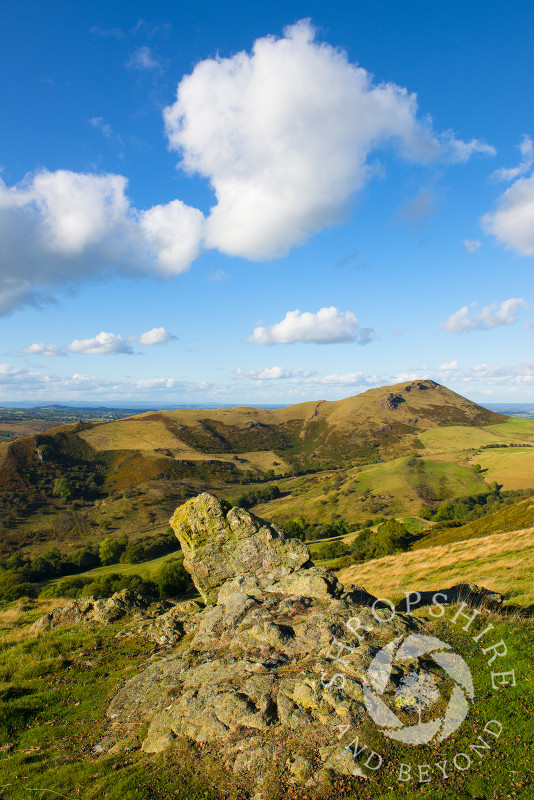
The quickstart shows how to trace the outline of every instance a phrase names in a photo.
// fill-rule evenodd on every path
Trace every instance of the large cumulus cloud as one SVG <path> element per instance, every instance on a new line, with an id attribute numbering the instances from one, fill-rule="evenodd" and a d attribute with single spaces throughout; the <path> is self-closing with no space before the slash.
<path id="1" fill-rule="evenodd" d="M 421 163 L 440 156 L 453 161 L 465 161 L 473 152 L 494 153 L 494 149 L 477 141 L 460 142 L 449 131 L 439 140 L 426 120 L 417 120 L 417 96 L 394 84 L 375 84 L 366 69 L 350 63 L 345 53 L 329 45 L 316 42 L 314 29 L 307 19 L 287 28 L 282 38 L 266 37 L 255 41 L 252 53 L 202 61 L 179 83 L 176 102 L 164 112 L 170 145 L 181 153 L 181 166 L 210 180 L 217 200 L 206 223 L 206 244 L 228 254 L 258 260 L 283 255 L 293 246 L 342 217 L 349 197 L 362 188 L 372 172 L 367 159 L 372 151 L 391 144 L 401 157 Z"/>

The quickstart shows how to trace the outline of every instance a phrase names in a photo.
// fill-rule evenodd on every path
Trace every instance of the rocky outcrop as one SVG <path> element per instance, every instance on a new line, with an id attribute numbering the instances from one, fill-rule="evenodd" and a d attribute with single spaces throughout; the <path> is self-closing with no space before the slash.
<path id="1" fill-rule="evenodd" d="M 208 493 L 202 493 L 177 509 L 170 522 L 184 552 L 184 566 L 191 575 L 197 589 L 207 604 L 216 602 L 219 590 L 228 580 L 250 575 L 260 590 L 284 578 L 307 564 L 311 566 L 309 551 L 303 543 L 295 539 L 287 539 L 281 528 L 258 518 L 241 508 L 233 508 Z"/>
<path id="2" fill-rule="evenodd" d="M 409 598 L 404 598 L 396 607 L 397 611 L 405 612 L 408 607 L 408 601 L 411 610 L 434 604 L 434 598 L 442 605 L 452 605 L 464 602 L 470 607 L 497 611 L 501 608 L 504 598 L 502 594 L 474 584 L 458 584 L 450 588 L 412 593 Z"/>
<path id="3" fill-rule="evenodd" d="M 140 742 L 145 753 L 156 753 L 172 745 L 198 748 L 198 753 L 217 754 L 221 766 L 247 785 L 248 796 L 261 800 L 283 797 L 291 785 L 313 787 L 339 776 L 366 776 L 362 765 L 339 739 L 342 730 L 353 740 L 369 716 L 365 692 L 370 673 L 396 652 L 395 662 L 381 690 L 393 694 L 417 673 L 418 634 L 425 631 L 423 623 L 398 607 L 395 614 L 360 586 L 342 586 L 332 572 L 312 566 L 307 549 L 301 542 L 286 538 L 280 529 L 239 508 L 232 508 L 208 494 L 202 494 L 178 508 L 171 521 L 185 555 L 184 562 L 206 604 L 190 600 L 154 611 L 135 593 L 122 592 L 107 601 L 80 600 L 41 619 L 34 627 L 38 633 L 64 623 L 89 620 L 109 622 L 131 613 L 138 625 L 116 635 L 149 635 L 158 646 L 146 667 L 118 689 L 107 710 L 110 725 L 106 737 L 93 748 L 96 755 Z M 461 586 L 450 589 L 450 602 L 474 597 L 473 587 Z M 448 677 L 439 674 L 439 666 L 433 669 L 431 680 L 444 687 Z M 411 647 L 398 646 L 411 635 Z M 429 599 L 421 595 L 421 605 Z"/>
<path id="4" fill-rule="evenodd" d="M 283 783 L 314 785 L 329 773 L 347 774 L 346 758 L 333 733 L 334 725 L 358 726 L 365 714 L 362 682 L 372 658 L 388 641 L 421 628 L 412 617 L 397 614 L 390 621 L 379 623 L 368 608 L 376 599 L 359 586 L 342 587 L 332 572 L 312 566 L 307 549 L 301 542 L 286 538 L 281 530 L 242 509 L 232 508 L 208 494 L 202 494 L 176 510 L 171 523 L 184 549 L 184 562 L 206 602 L 205 609 L 183 604 L 156 618 L 148 632 L 167 649 L 120 689 L 107 709 L 114 742 L 129 734 L 135 726 L 146 731 L 141 747 L 147 752 L 158 752 L 183 736 L 197 745 L 217 748 L 221 758 L 236 775 L 244 774 L 259 798 L 268 781 L 278 774 Z M 367 629 L 364 642 L 354 635 L 355 616 Z M 340 647 L 344 653 L 342 682 L 336 657 Z M 399 679 L 410 667 L 396 666 Z"/>
<path id="5" fill-rule="evenodd" d="M 62 625 L 68 625 L 83 622 L 95 622 L 103 624 L 108 624 L 116 621 L 129 614 L 137 613 L 143 615 L 147 612 L 148 604 L 147 599 L 135 591 L 123 590 L 116 593 L 109 599 L 96 599 L 92 597 L 86 597 L 78 599 L 61 608 L 54 609 L 41 617 L 31 626 L 30 631 L 31 635 L 36 636 Z"/>

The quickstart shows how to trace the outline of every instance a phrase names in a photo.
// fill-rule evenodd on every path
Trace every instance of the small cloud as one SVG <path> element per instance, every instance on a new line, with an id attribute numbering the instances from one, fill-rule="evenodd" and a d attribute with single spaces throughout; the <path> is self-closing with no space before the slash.
<path id="1" fill-rule="evenodd" d="M 299 370 L 291 370 L 285 369 L 279 366 L 253 370 L 243 370 L 239 369 L 235 370 L 234 375 L 237 378 L 247 378 L 259 381 L 264 381 L 299 378 L 308 378 L 315 374 L 311 371 Z"/>
<path id="2" fill-rule="evenodd" d="M 152 25 L 143 19 L 139 19 L 134 27 L 129 32 L 134 36 L 140 33 L 150 38 L 157 36 L 168 38 L 172 31 L 172 23 L 169 22 Z"/>
<path id="3" fill-rule="evenodd" d="M 534 162 L 534 143 L 530 136 L 524 135 L 522 140 L 518 147 L 522 157 L 520 164 L 516 167 L 512 168 L 503 168 L 495 170 L 490 177 L 494 180 L 499 181 L 509 181 L 514 179 L 529 172 Z"/>
<path id="4" fill-rule="evenodd" d="M 482 247 L 482 243 L 478 240 L 474 240 L 466 239 L 463 243 L 464 248 L 467 253 L 474 253 Z"/>
<path id="5" fill-rule="evenodd" d="M 268 327 L 257 326 L 252 335 L 247 341 L 254 344 L 268 345 L 279 344 L 291 344 L 297 342 L 324 344 L 347 342 L 369 343 L 374 336 L 374 331 L 370 329 L 360 329 L 358 321 L 352 312 L 342 312 L 334 307 L 323 307 L 316 313 L 302 312 L 298 309 L 287 312 L 285 318 L 280 322 Z"/>
<path id="6" fill-rule="evenodd" d="M 514 324 L 518 319 L 519 310 L 523 308 L 531 309 L 533 304 L 521 298 L 511 298 L 499 304 L 495 303 L 484 307 L 479 313 L 471 313 L 471 309 L 478 305 L 475 301 L 469 306 L 463 307 L 449 317 L 441 326 L 450 333 L 457 334 L 475 330 L 487 330 L 498 326 Z"/>
<path id="7" fill-rule="evenodd" d="M 95 128 L 101 132 L 105 137 L 110 138 L 114 138 L 114 132 L 110 124 L 106 122 L 103 117 L 99 116 L 97 117 L 92 117 L 90 120 L 90 124 Z"/>
<path id="8" fill-rule="evenodd" d="M 121 354 L 133 354 L 132 348 L 122 336 L 113 334 L 108 332 L 100 332 L 96 337 L 81 340 L 75 339 L 67 348 L 70 352 L 82 354 L 96 354 L 100 355 Z"/>
<path id="9" fill-rule="evenodd" d="M 330 386 L 347 386 L 372 385 L 380 382 L 380 379 L 375 376 L 366 375 L 364 372 L 355 372 L 354 373 L 336 374 L 332 374 L 313 380 L 313 383 Z"/>
<path id="10" fill-rule="evenodd" d="M 453 131 L 447 131 L 441 137 L 443 145 L 448 149 L 451 160 L 457 163 L 462 163 L 468 160 L 474 155 L 480 155 L 494 157 L 497 153 L 496 148 L 480 140 L 476 139 L 466 142 L 456 139 Z"/>
<path id="11" fill-rule="evenodd" d="M 165 343 L 172 340 L 176 340 L 177 337 L 173 335 L 164 328 L 159 326 L 158 328 L 154 328 L 140 335 L 138 339 L 139 345 L 151 346 Z"/>
<path id="12" fill-rule="evenodd" d="M 107 39 L 114 39 L 119 40 L 124 38 L 124 33 L 120 28 L 116 27 L 108 29 L 102 28 L 99 26 L 92 26 L 90 30 L 91 34 Z"/>
<path id="13" fill-rule="evenodd" d="M 28 355 L 34 355 L 50 357 L 55 357 L 66 356 L 66 353 L 55 345 L 47 344 L 43 342 L 31 344 L 30 346 L 22 348 L 21 353 Z"/>
<path id="14" fill-rule="evenodd" d="M 224 270 L 220 269 L 214 272 L 213 272 L 208 276 L 208 280 L 212 282 L 221 282 L 229 280 L 229 276 Z"/>
<path id="15" fill-rule="evenodd" d="M 459 369 L 459 362 L 455 360 L 452 361 L 447 363 L 445 363 L 441 364 L 437 369 L 441 372 L 450 372 Z"/>
<path id="16" fill-rule="evenodd" d="M 160 67 L 160 63 L 154 57 L 149 47 L 147 46 L 142 46 L 137 48 L 131 53 L 125 67 L 142 71 L 149 71 L 161 68 Z"/>

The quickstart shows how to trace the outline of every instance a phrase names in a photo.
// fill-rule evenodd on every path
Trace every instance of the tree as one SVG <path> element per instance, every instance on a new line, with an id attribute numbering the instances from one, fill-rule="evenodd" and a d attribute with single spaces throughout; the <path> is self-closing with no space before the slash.
<path id="1" fill-rule="evenodd" d="M 67 479 L 63 477 L 55 478 L 53 489 L 53 494 L 60 497 L 65 500 L 69 499 L 72 494 L 72 489 Z"/>
<path id="2" fill-rule="evenodd" d="M 152 576 L 152 578 L 158 587 L 159 594 L 161 598 L 178 595 L 182 594 L 192 587 L 191 578 L 184 568 L 181 560 L 177 559 L 173 559 L 163 564 Z"/>
<path id="3" fill-rule="evenodd" d="M 402 523 L 392 519 L 387 521 L 380 525 L 374 538 L 372 546 L 373 548 L 372 557 L 378 557 L 401 551 L 406 550 L 410 542 L 411 537 L 408 531 Z"/>
<path id="4" fill-rule="evenodd" d="M 108 537 L 101 542 L 99 546 L 99 554 L 100 562 L 104 565 L 106 565 L 118 562 L 122 549 L 121 543 Z"/>

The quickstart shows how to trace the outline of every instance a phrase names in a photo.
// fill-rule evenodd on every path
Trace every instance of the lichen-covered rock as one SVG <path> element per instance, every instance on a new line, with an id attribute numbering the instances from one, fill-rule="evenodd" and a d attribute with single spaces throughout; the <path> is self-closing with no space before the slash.
<path id="1" fill-rule="evenodd" d="M 384 605 L 359 586 L 342 586 L 330 571 L 312 566 L 307 548 L 300 542 L 286 538 L 280 529 L 204 493 L 176 510 L 172 523 L 186 556 L 184 562 L 208 606 L 190 600 L 153 613 L 136 593 L 120 592 L 109 600 L 82 599 L 37 621 L 37 633 L 65 622 L 87 621 L 110 622 L 132 612 L 144 618 L 138 631 L 153 638 L 158 647 L 150 662 L 119 689 L 108 707 L 109 733 L 99 745 L 104 753 L 116 748 L 138 735 L 144 752 L 157 753 L 184 738 L 200 751 L 218 751 L 229 775 L 246 781 L 254 800 L 271 798 L 273 785 L 278 781 L 277 798 L 282 796 L 290 783 L 309 787 L 336 782 L 339 776 L 365 776 L 349 750 L 340 743 L 337 730 L 358 731 L 367 714 L 365 688 L 369 680 L 369 668 L 383 648 L 424 629 L 424 623 L 397 607 L 397 613 L 377 614 Z M 414 658 L 408 655 L 396 659 L 387 680 L 393 692 L 414 669 Z M 499 599 L 479 587 L 461 585 L 447 591 L 449 602 L 477 597 L 487 602 Z M 366 635 L 355 635 L 355 626 Z"/>
<path id="2" fill-rule="evenodd" d="M 64 607 L 55 609 L 39 618 L 30 628 L 30 634 L 36 636 L 62 625 L 68 625 L 83 622 L 97 622 L 103 624 L 108 624 L 116 621 L 129 614 L 146 612 L 148 605 L 146 598 L 134 591 L 125 589 L 118 592 L 107 599 L 96 599 L 92 597 L 86 597 L 75 600 Z"/>
<path id="3" fill-rule="evenodd" d="M 243 575 L 251 574 L 257 583 L 262 588 L 288 575 L 310 561 L 309 551 L 303 543 L 295 539 L 287 539 L 283 531 L 277 526 L 261 520 L 242 508 L 233 508 L 208 493 L 203 493 L 190 500 L 176 510 L 170 522 L 184 552 L 184 564 L 205 602 L 216 603 L 220 587 L 227 581 Z"/>

